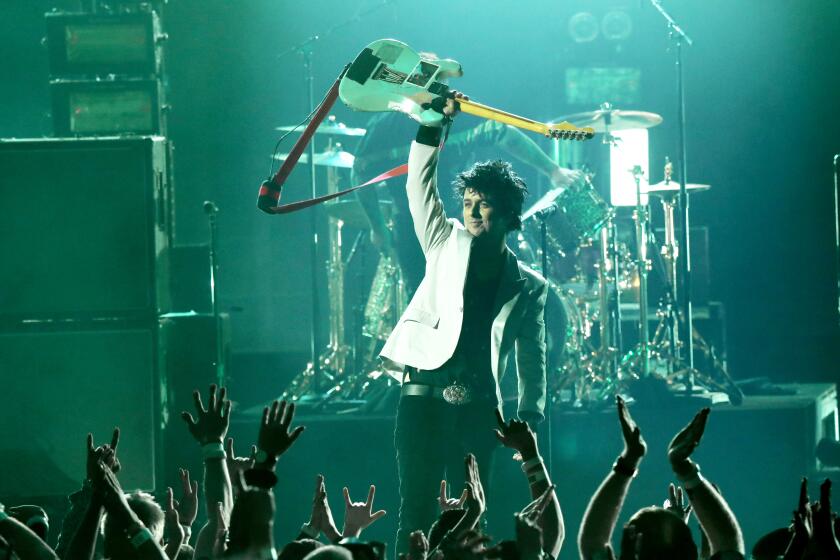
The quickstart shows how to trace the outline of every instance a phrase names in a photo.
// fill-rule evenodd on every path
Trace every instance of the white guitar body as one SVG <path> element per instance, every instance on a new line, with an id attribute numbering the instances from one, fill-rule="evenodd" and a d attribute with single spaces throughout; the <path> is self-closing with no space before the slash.
<path id="1" fill-rule="evenodd" d="M 461 76 L 463 72 L 460 63 L 447 59 L 440 60 L 422 56 L 404 43 L 393 39 L 380 39 L 368 45 L 356 58 L 341 81 L 339 87 L 339 96 L 346 105 L 354 110 L 370 112 L 396 111 L 404 113 L 421 124 L 437 124 L 444 118 L 442 114 L 429 106 L 447 92 L 444 82 L 448 78 Z"/>

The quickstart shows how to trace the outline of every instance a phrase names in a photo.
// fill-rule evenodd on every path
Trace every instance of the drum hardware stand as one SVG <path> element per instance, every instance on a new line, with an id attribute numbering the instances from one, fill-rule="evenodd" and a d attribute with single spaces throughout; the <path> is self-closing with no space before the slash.
<path id="1" fill-rule="evenodd" d="M 632 172 L 636 187 L 636 207 L 634 213 L 634 218 L 636 233 L 637 255 L 637 265 L 639 280 L 639 350 L 641 361 L 641 377 L 647 379 L 650 375 L 650 358 L 648 312 L 647 278 L 649 269 L 649 262 L 647 257 L 648 231 L 649 216 L 647 206 L 642 204 L 641 181 L 643 173 L 641 166 L 637 165 L 632 168 Z"/>
<path id="2" fill-rule="evenodd" d="M 693 385 L 694 358 L 693 315 L 691 296 L 690 258 L 689 214 L 689 202 L 686 184 L 687 178 L 687 161 L 685 115 L 684 69 L 682 49 L 683 43 L 692 47 L 693 41 L 683 30 L 663 7 L 660 0 L 649 0 L 666 21 L 669 37 L 674 42 L 677 95 L 677 116 L 679 136 L 679 217 L 680 235 L 679 244 L 682 249 L 682 255 L 679 259 L 680 309 L 682 320 L 680 324 L 684 329 L 681 338 L 686 344 L 686 360 L 689 366 L 686 371 L 684 382 L 687 392 Z"/>

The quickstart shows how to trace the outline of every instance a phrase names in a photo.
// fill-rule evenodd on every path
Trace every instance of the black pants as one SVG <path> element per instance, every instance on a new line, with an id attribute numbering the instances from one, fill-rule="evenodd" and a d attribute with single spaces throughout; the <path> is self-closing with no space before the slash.
<path id="1" fill-rule="evenodd" d="M 495 403 L 484 400 L 456 406 L 432 397 L 402 396 L 399 403 L 396 422 L 395 437 L 401 502 L 396 547 L 396 554 L 407 552 L 409 534 L 420 528 L 427 536 L 430 527 L 439 515 L 438 497 L 441 480 L 446 479 L 450 497 L 459 497 L 464 489 L 465 473 L 465 456 L 471 452 L 476 458 L 485 494 L 492 467 L 493 450 L 500 445 L 493 432 L 496 422 L 494 413 Z"/>

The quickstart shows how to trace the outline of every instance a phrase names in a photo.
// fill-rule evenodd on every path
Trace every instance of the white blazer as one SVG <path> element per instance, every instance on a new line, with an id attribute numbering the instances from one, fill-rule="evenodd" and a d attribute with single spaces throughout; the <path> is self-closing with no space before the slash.
<path id="1" fill-rule="evenodd" d="M 473 237 L 457 219 L 447 219 L 437 188 L 438 148 L 413 142 L 410 151 L 406 186 L 410 210 L 416 233 L 426 258 L 425 276 L 380 353 L 390 375 L 401 381 L 404 365 L 424 370 L 433 370 L 440 367 L 453 356 L 461 331 L 463 316 L 463 294 Z M 544 315 L 547 287 L 544 278 L 518 261 L 512 252 L 506 248 L 506 258 L 494 306 L 494 318 L 491 330 L 491 363 L 499 406 L 502 402 L 499 382 L 511 351 L 515 349 L 518 378 L 518 411 L 542 415 L 546 401 L 546 355 Z"/>

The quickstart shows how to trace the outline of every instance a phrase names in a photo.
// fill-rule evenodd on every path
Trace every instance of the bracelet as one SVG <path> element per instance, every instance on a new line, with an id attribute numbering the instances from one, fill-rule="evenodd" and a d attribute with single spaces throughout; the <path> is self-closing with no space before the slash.
<path id="1" fill-rule="evenodd" d="M 618 474 L 620 474 L 632 479 L 636 477 L 638 473 L 638 469 L 628 464 L 625 459 L 621 456 L 619 456 L 614 463 L 612 467 L 612 471 Z"/>
<path id="2" fill-rule="evenodd" d="M 188 544 L 192 532 L 191 527 L 191 525 L 187 525 L 181 524 L 180 525 L 184 534 L 184 544 Z"/>
<path id="3" fill-rule="evenodd" d="M 542 456 L 536 455 L 535 457 L 527 461 L 524 461 L 521 467 L 524 473 L 536 466 L 542 464 L 543 460 Z"/>
<path id="4" fill-rule="evenodd" d="M 152 539 L 152 533 L 148 528 L 144 527 L 132 536 L 130 540 L 131 544 L 134 549 L 138 549 L 146 542 Z"/>
<path id="5" fill-rule="evenodd" d="M 222 459 L 226 458 L 226 453 L 221 442 L 213 442 L 202 445 L 202 452 L 204 460 L 213 459 Z"/>

